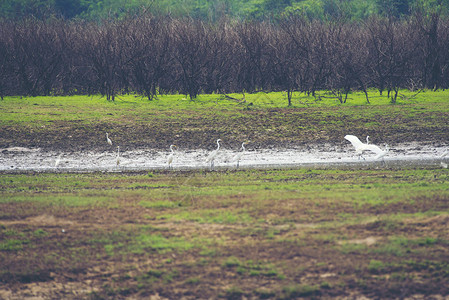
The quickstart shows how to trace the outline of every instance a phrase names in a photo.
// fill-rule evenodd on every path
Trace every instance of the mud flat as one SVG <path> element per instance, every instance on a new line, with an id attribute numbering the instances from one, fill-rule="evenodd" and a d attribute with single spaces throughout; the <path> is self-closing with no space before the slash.
<path id="1" fill-rule="evenodd" d="M 293 168 L 297 167 L 322 168 L 354 168 L 377 167 L 398 167 L 429 166 L 444 167 L 449 157 L 440 157 L 449 147 L 442 145 L 437 147 L 430 145 L 421 145 L 417 143 L 407 143 L 393 146 L 383 160 L 376 160 L 374 153 L 365 152 L 363 158 L 359 158 L 351 146 L 313 145 L 288 149 L 247 149 L 239 163 L 239 168 Z M 10 148 L 0 149 L 0 172 L 94 172 L 98 171 L 104 172 L 148 171 L 168 168 L 167 162 L 168 152 L 151 149 L 125 150 L 120 153 L 120 164 L 117 166 L 117 155 L 116 151 L 98 152 L 93 151 L 83 152 L 69 152 L 47 151 L 37 148 L 10 147 Z M 210 169 L 210 165 L 204 161 L 210 151 L 185 149 L 176 152 L 175 159 L 170 168 L 175 170 Z M 237 169 L 237 163 L 232 159 L 237 152 L 226 149 L 222 149 L 215 160 L 215 169 Z M 55 167 L 58 156 L 60 162 Z"/>

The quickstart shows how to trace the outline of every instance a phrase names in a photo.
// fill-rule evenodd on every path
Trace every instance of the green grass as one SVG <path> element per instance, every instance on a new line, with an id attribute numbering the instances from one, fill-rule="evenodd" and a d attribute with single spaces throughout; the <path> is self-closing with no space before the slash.
<path id="1" fill-rule="evenodd" d="M 449 91 L 425 91 L 418 94 L 408 91 L 401 91 L 406 96 L 393 105 L 386 96 L 379 96 L 376 91 L 370 91 L 371 104 L 367 104 L 363 93 L 352 93 L 346 104 L 340 104 L 335 99 L 327 98 L 317 101 L 312 97 L 296 93 L 292 107 L 287 107 L 284 93 L 266 93 L 245 94 L 246 103 L 242 103 L 224 98 L 220 95 L 203 95 L 193 101 L 183 99 L 184 95 L 170 95 L 160 96 L 157 100 L 149 101 L 133 95 L 123 95 L 114 102 L 109 102 L 99 96 L 41 97 L 30 98 L 6 97 L 0 103 L 0 128 L 6 129 L 0 140 L 0 146 L 11 146 L 20 141 L 20 145 L 38 147 L 62 147 L 66 150 L 99 148 L 104 147 L 105 131 L 109 133 L 114 142 L 125 147 L 140 147 L 147 144 L 153 148 L 166 149 L 173 141 L 182 148 L 209 147 L 217 136 L 235 147 L 243 140 L 250 140 L 252 145 L 296 143 L 316 143 L 341 141 L 349 131 L 354 134 L 369 134 L 376 141 L 392 143 L 433 139 L 444 140 L 448 138 L 448 126 L 446 121 L 449 116 Z M 230 96 L 241 99 L 242 95 L 234 94 Z M 420 132 L 425 127 L 427 132 Z"/>
<path id="2" fill-rule="evenodd" d="M 115 174 L 0 174 L 0 260 L 5 263 L 0 272 L 1 282 L 18 284 L 37 281 L 36 273 L 47 281 L 53 280 L 51 274 L 69 274 L 83 278 L 87 274 L 109 279 L 106 285 L 97 286 L 96 296 L 117 297 L 125 295 L 147 295 L 156 292 L 170 298 L 180 298 L 186 290 L 199 297 L 250 297 L 288 299 L 300 297 L 343 296 L 346 292 L 391 298 L 396 296 L 396 286 L 406 285 L 409 296 L 418 292 L 425 295 L 443 294 L 447 282 L 448 229 L 449 207 L 448 174 L 446 169 L 429 168 L 417 169 L 316 170 L 312 169 L 289 169 L 173 172 L 153 171 L 150 177 L 145 173 Z M 217 287 L 212 293 L 209 286 Z M 424 283 L 416 285 L 414 279 Z"/>

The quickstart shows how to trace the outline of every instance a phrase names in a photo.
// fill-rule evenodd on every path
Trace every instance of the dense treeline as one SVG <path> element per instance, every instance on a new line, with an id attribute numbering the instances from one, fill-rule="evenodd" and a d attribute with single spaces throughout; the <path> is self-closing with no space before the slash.
<path id="1" fill-rule="evenodd" d="M 121 20 L 109 20 L 100 24 L 82 21 L 45 20 L 29 19 L 20 22 L 4 21 L 0 24 L 0 96 L 17 95 L 90 94 L 101 93 L 111 100 L 119 93 L 136 93 L 152 99 L 161 93 L 184 93 L 194 98 L 201 93 L 218 93 L 268 91 L 286 91 L 290 103 L 292 91 L 297 91 L 312 94 L 319 90 L 330 90 L 343 103 L 351 90 L 365 91 L 369 88 L 375 88 L 382 92 L 387 92 L 394 101 L 400 88 L 418 89 L 423 88 L 448 88 L 449 81 L 449 20 L 434 14 L 429 17 L 416 14 L 406 21 L 396 21 L 375 17 L 369 19 L 361 25 L 355 26 L 349 23 L 311 21 L 295 16 L 281 19 L 276 22 L 239 22 L 223 20 L 215 24 L 193 19 L 178 19 L 143 16 Z"/>
<path id="2" fill-rule="evenodd" d="M 44 19 L 52 16 L 63 17 L 67 19 L 78 18 L 89 20 L 95 20 L 107 18 L 120 18 L 129 14 L 144 11 L 150 12 L 154 15 L 162 16 L 183 17 L 187 16 L 204 20 L 213 21 L 218 20 L 224 16 L 235 19 L 257 20 L 288 14 L 298 14 L 306 16 L 311 19 L 334 19 L 363 20 L 372 15 L 398 18 L 410 16 L 417 10 L 436 12 L 448 15 L 449 9 L 449 0 L 1 0 L 0 5 L 0 18 L 22 18 L 32 15 L 38 18 Z"/>

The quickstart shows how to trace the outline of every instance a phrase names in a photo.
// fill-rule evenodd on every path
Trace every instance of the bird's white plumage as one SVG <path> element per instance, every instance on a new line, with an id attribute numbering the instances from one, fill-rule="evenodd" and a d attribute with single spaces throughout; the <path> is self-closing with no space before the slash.
<path id="1" fill-rule="evenodd" d="M 221 139 L 219 139 L 216 141 L 217 145 L 217 149 L 211 152 L 206 159 L 206 163 L 211 163 L 211 168 L 213 167 L 215 158 L 217 155 L 220 148 L 220 145 Z"/>
<path id="2" fill-rule="evenodd" d="M 120 150 L 119 152 L 120 147 L 118 145 L 117 147 L 117 152 L 116 161 L 116 165 L 119 166 L 120 164 Z"/>
<path id="3" fill-rule="evenodd" d="M 170 145 L 170 150 L 171 152 L 167 159 L 168 168 L 172 167 L 171 166 L 172 161 L 173 163 L 174 157 L 174 150 L 173 148 L 177 146 L 175 145 Z"/>
<path id="4" fill-rule="evenodd" d="M 362 155 L 363 151 L 369 151 L 373 152 L 377 154 L 375 158 L 376 159 L 383 158 L 389 150 L 384 151 L 379 147 L 377 145 L 371 144 L 366 144 L 361 142 L 356 136 L 352 135 L 346 135 L 344 138 L 350 142 L 351 142 L 357 153 L 360 157 Z"/>
<path id="5" fill-rule="evenodd" d="M 108 135 L 108 133 L 106 133 L 107 143 L 110 145 L 112 145 L 112 142 Z"/>
<path id="6" fill-rule="evenodd" d="M 344 138 L 350 142 L 356 150 L 358 152 L 367 151 L 371 151 L 376 153 L 377 154 L 381 153 L 382 151 L 379 147 L 373 144 L 366 144 L 361 142 L 356 136 L 352 135 L 346 135 Z"/>
<path id="7" fill-rule="evenodd" d="M 383 152 L 377 154 L 374 158 L 376 160 L 382 158 L 382 160 L 389 151 L 389 147 L 387 143 L 384 151 L 380 150 Z"/>
<path id="8" fill-rule="evenodd" d="M 55 161 L 54 166 L 55 168 L 59 166 L 61 159 L 61 158 L 63 154 L 61 153 L 57 158 Z"/>
<path id="9" fill-rule="evenodd" d="M 244 154 L 246 149 L 245 149 L 244 145 L 248 143 L 247 142 L 243 142 L 241 147 L 241 151 L 236 154 L 232 159 L 231 161 L 233 162 L 237 162 L 237 167 L 239 167 L 239 162 Z"/>

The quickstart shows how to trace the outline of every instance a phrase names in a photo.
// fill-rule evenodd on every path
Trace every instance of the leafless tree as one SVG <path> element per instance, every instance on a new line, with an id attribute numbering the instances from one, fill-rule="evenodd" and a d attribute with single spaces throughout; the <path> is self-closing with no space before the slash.
<path id="1" fill-rule="evenodd" d="M 366 45 L 366 38 L 364 34 L 364 30 L 359 27 L 344 23 L 339 23 L 332 32 L 331 39 L 331 44 L 332 50 L 330 51 L 333 70 L 332 75 L 327 79 L 327 84 L 337 97 L 341 103 L 346 103 L 349 92 L 353 90 L 362 90 L 365 94 L 367 102 L 370 103 L 369 101 L 367 89 L 369 78 L 366 68 L 366 59 L 368 52 Z"/>
<path id="2" fill-rule="evenodd" d="M 162 78 L 167 75 L 170 65 L 170 60 L 172 59 L 173 41 L 168 30 L 168 23 L 166 19 L 155 18 L 151 16 L 143 16 L 133 21 L 132 28 L 129 33 L 125 42 L 127 48 L 126 55 L 126 61 L 129 67 L 131 86 L 135 92 L 139 93 L 151 100 L 159 93 L 158 88 L 160 87 Z"/>
<path id="3" fill-rule="evenodd" d="M 425 87 L 437 90 L 441 83 L 441 77 L 442 73 L 441 66 L 441 56 L 440 52 L 444 51 L 440 44 L 441 43 L 440 38 L 443 33 L 440 29 L 440 14 L 436 12 L 431 14 L 428 16 L 424 16 L 422 12 L 418 11 L 414 16 L 413 21 L 410 25 L 414 28 L 414 31 L 417 35 L 415 47 L 419 49 L 420 55 L 417 56 L 418 60 L 415 61 L 418 71 L 421 71 L 422 77 L 421 81 Z"/>
<path id="4" fill-rule="evenodd" d="M 125 42 L 130 32 L 130 22 L 109 21 L 105 21 L 99 25 L 94 23 L 86 24 L 84 32 L 77 32 L 81 35 L 79 39 L 83 47 L 79 48 L 79 55 L 85 58 L 87 65 L 86 67 L 91 69 L 91 73 L 93 77 L 94 86 L 94 90 L 106 96 L 107 101 L 114 101 L 116 95 L 128 87 L 127 83 L 129 77 L 127 73 L 126 46 Z"/>
<path id="5" fill-rule="evenodd" d="M 191 100 L 197 97 L 200 92 L 203 85 L 204 73 L 210 61 L 210 47 L 209 40 L 210 30 L 204 22 L 197 20 L 187 19 L 182 21 L 178 20 L 172 22 L 172 31 L 175 41 L 174 57 L 177 67 L 176 81 L 180 84 L 180 92 L 185 93 L 189 96 Z"/>
<path id="6" fill-rule="evenodd" d="M 186 93 L 192 100 L 201 93 L 228 93 L 264 91 L 285 91 L 290 106 L 294 90 L 314 95 L 319 90 L 331 90 L 343 104 L 352 90 L 363 91 L 369 103 L 367 89 L 374 86 L 381 93 L 385 90 L 395 103 L 400 88 L 447 88 L 449 84 L 449 43 L 449 19 L 438 14 L 423 16 L 418 14 L 406 20 L 397 20 L 374 17 L 359 25 L 341 21 L 324 22 L 312 21 L 296 16 L 270 21 L 257 22 L 221 20 L 215 23 L 189 19 L 157 18 L 147 14 L 117 20 L 103 20 L 99 22 L 25 19 L 18 21 L 0 21 L 0 97 L 6 95 L 101 94 L 111 101 L 120 93 L 136 93 L 151 99 L 162 93 Z"/>
<path id="7" fill-rule="evenodd" d="M 46 22 L 33 19 L 28 19 L 20 23 L 16 23 L 12 30 L 13 54 L 15 55 L 9 57 L 13 60 L 15 77 L 18 82 L 18 89 L 24 94 L 34 96 L 42 94 L 50 94 L 54 87 L 58 77 L 63 60 L 63 56 L 66 49 L 66 38 L 65 34 L 66 27 L 65 23 L 60 21 Z"/>

